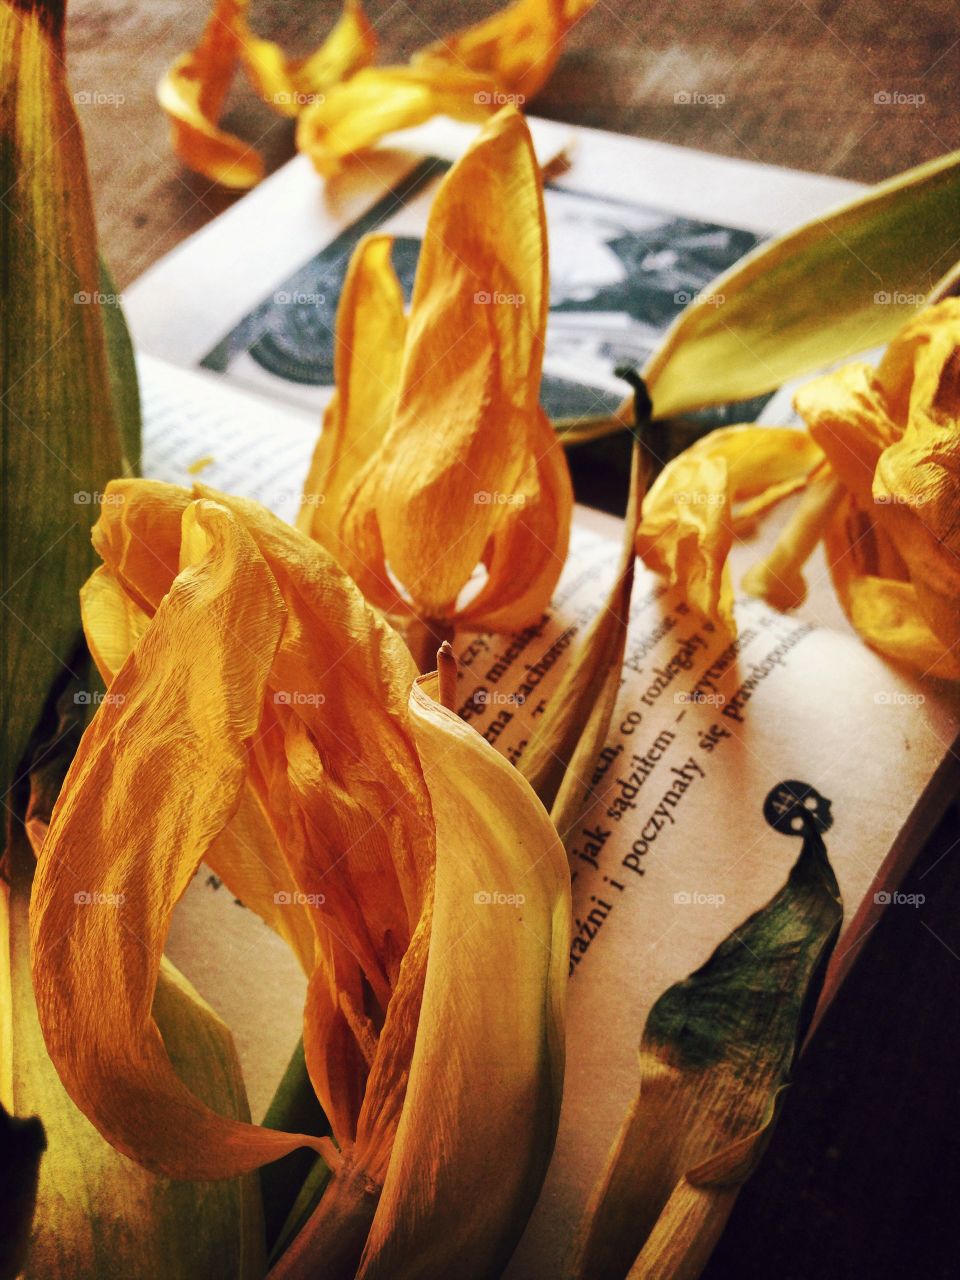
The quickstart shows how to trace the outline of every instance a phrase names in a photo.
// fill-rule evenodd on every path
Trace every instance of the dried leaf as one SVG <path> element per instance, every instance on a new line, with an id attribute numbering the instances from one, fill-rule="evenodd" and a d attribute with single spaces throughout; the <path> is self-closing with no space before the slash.
<path id="1" fill-rule="evenodd" d="M 582 1226 L 571 1274 L 577 1280 L 680 1280 L 695 1280 L 730 1211 L 737 1188 L 759 1159 L 843 917 L 839 891 L 819 831 L 807 820 L 803 849 L 783 889 L 719 945 L 705 965 L 659 998 L 649 1014 L 640 1049 L 640 1086 Z"/>
<path id="2" fill-rule="evenodd" d="M 5 629 L 3 695 L 6 717 L 0 785 L 6 795 L 48 692 L 70 655 L 80 630 L 76 594 L 95 563 L 88 540 L 102 491 L 122 467 L 119 421 L 129 425 L 127 451 L 137 458 L 131 368 L 121 355 L 123 324 L 116 296 L 102 290 L 95 231 L 80 128 L 64 76 L 61 8 L 15 4 L 0 2 L 0 178 L 0 223 L 5 265 L 5 302 L 0 323 L 0 348 L 3 352 L 0 422 L 5 443 L 2 536 Z M 125 406 L 118 413 L 112 393 L 111 369 Z"/>

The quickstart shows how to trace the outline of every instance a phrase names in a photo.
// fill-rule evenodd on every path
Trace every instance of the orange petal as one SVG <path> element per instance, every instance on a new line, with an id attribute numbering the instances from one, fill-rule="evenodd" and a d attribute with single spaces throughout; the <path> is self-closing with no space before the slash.
<path id="1" fill-rule="evenodd" d="M 552 595 L 565 563 L 573 505 L 573 492 L 565 451 L 548 418 L 542 411 L 534 417 L 529 448 L 532 459 L 515 493 L 524 501 L 508 505 L 486 555 L 487 580 L 475 598 L 458 609 L 457 626 L 494 631 L 520 630 L 541 612 Z"/>
<path id="2" fill-rule="evenodd" d="M 226 507 L 251 537 L 287 607 L 284 633 L 267 678 L 263 709 L 248 776 L 268 819 L 293 891 L 306 896 L 315 937 L 315 972 L 305 1015 L 304 1043 L 312 1079 L 332 1121 L 349 1126 L 335 1131 L 338 1140 L 351 1141 L 358 1114 L 357 1085 L 349 1086 L 347 1098 L 329 1093 L 348 1085 L 314 1022 L 348 1045 L 369 999 L 383 1012 L 390 1002 L 404 955 L 421 916 L 435 854 L 429 798 L 408 725 L 407 691 L 417 672 L 404 643 L 366 605 L 352 581 L 323 549 L 255 503 L 198 487 L 194 491 Z M 96 546 L 115 576 L 136 598 L 162 598 L 164 573 L 170 582 L 173 530 L 191 494 L 180 488 L 143 481 L 114 481 L 96 530 Z M 255 879 L 250 868 L 246 882 L 255 907 L 278 928 L 282 922 L 271 918 L 266 871 Z M 271 876 L 276 874 L 277 857 L 264 853 Z M 297 925 L 298 954 L 307 953 Z M 227 828 L 223 839 L 233 841 L 236 833 Z M 355 1043 L 349 1062 L 357 1062 Z"/>
<path id="3" fill-rule="evenodd" d="M 375 510 L 388 566 L 412 597 L 415 609 L 434 618 L 451 617 L 459 594 L 520 496 L 531 466 L 540 460 L 538 396 L 547 304 L 546 237 L 540 178 L 527 128 L 520 114 L 509 108 L 496 116 L 442 183 L 432 208 L 417 273 L 399 395 L 393 421 L 377 460 L 358 489 L 352 511 Z M 564 520 L 560 518 L 555 554 L 565 555 Z M 548 589 L 532 609 L 539 613 L 549 597 Z"/>
<path id="4" fill-rule="evenodd" d="M 398 609 L 403 603 L 387 574 L 377 526 L 360 516 L 354 530 L 356 543 L 342 539 L 339 531 L 367 466 L 380 448 L 391 421 L 397 393 L 407 325 L 400 286 L 391 262 L 392 236 L 374 235 L 362 239 L 351 258 L 337 310 L 335 365 L 336 390 L 324 416 L 323 428 L 304 488 L 298 527 L 324 545 L 347 568 L 368 599 L 385 609 Z"/>
<path id="5" fill-rule="evenodd" d="M 444 63 L 426 66 L 398 66 L 362 69 L 347 82 L 330 89 L 323 101 L 307 106 L 298 120 L 296 140 L 298 149 L 308 156 L 319 174 L 329 178 L 340 169 L 346 157 L 367 149 L 388 133 L 418 125 L 438 114 L 466 121 L 484 121 L 495 107 L 496 86 L 488 76 L 458 65 Z"/>
<path id="6" fill-rule="evenodd" d="M 878 506 L 878 516 L 905 561 L 923 614 L 932 630 L 947 648 L 960 649 L 960 445 L 960 301 L 953 298 L 919 315 L 892 345 L 879 369 L 877 379 L 895 412 L 906 410 L 907 417 L 902 436 L 880 455 L 873 484 L 873 497 Z M 906 348 L 912 362 L 905 362 Z"/>
<path id="7" fill-rule="evenodd" d="M 216 127 L 233 79 L 242 44 L 242 17 L 246 9 L 246 0 L 217 0 L 199 43 L 191 52 L 181 55 L 161 78 L 157 88 L 158 101 L 170 119 L 173 150 L 187 167 L 229 188 L 245 189 L 256 184 L 263 175 L 263 162 L 256 150 L 237 137 Z"/>
<path id="8" fill-rule="evenodd" d="M 196 503 L 184 515 L 184 538 L 190 557 L 130 657 L 118 673 L 70 768 L 38 862 L 31 912 L 33 968 L 39 1016 L 49 1052 L 69 1093 L 109 1142 L 153 1170 L 174 1177 L 218 1178 L 245 1172 L 315 1139 L 267 1131 L 216 1115 L 185 1087 L 175 1072 L 151 1012 L 170 915 L 204 854 L 232 816 L 246 772 L 250 743 L 259 728 L 266 678 L 284 627 L 284 609 L 272 577 L 240 524 L 215 503 Z M 190 664 L 170 660 L 188 652 Z"/>
<path id="9" fill-rule="evenodd" d="M 713 431 L 666 465 L 645 498 L 636 549 L 649 567 L 666 576 L 700 612 L 733 628 L 733 594 L 726 563 L 733 537 L 736 503 L 746 502 L 751 508 L 790 492 L 796 483 L 805 480 L 822 456 L 805 432 L 782 428 L 738 426 Z"/>
<path id="10" fill-rule="evenodd" d="M 520 775 L 477 734 L 435 701 L 435 676 L 419 681 L 411 694 L 411 709 L 437 822 L 436 896 L 423 1000 L 404 1104 L 388 1173 L 357 1277 L 398 1280 L 424 1274 L 481 1277 L 501 1274 L 535 1201 L 551 1154 L 559 1112 L 563 1073 L 563 1027 L 570 925 L 569 874 L 563 849 L 543 807 Z"/>
<path id="11" fill-rule="evenodd" d="M 415 65 L 444 61 L 488 73 L 502 92 L 511 94 L 519 105 L 536 94 L 545 83 L 559 58 L 567 32 L 594 4 L 596 0 L 515 0 L 511 4 L 482 21 L 429 45 L 413 59 Z"/>
<path id="12" fill-rule="evenodd" d="M 370 147 L 387 133 L 417 125 L 438 114 L 469 121 L 484 119 L 489 113 L 506 104 L 521 106 L 543 86 L 558 61 L 568 29 L 593 6 L 594 0 L 516 0 L 488 18 L 434 42 L 415 54 L 409 65 L 363 71 L 302 115 L 297 140 L 299 149 L 308 154 L 321 175 L 335 173 L 346 156 Z"/>
<path id="13" fill-rule="evenodd" d="M 870 503 L 874 473 L 881 453 L 900 433 L 887 414 L 884 403 L 874 380 L 875 370 L 867 364 L 851 364 L 811 381 L 800 388 L 794 398 L 795 406 L 807 425 L 811 436 L 824 452 L 834 473 L 848 491 L 854 494 L 863 506 Z"/>
<path id="14" fill-rule="evenodd" d="M 858 511 L 856 502 L 848 496 L 841 505 L 825 534 L 825 545 L 835 589 L 851 624 L 865 641 L 880 652 L 923 676 L 930 675 L 946 679 L 960 679 L 960 654 L 956 646 L 950 647 L 930 628 L 913 582 L 880 576 L 865 567 L 873 557 L 863 548 L 871 542 L 869 531 L 865 538 L 863 513 Z"/>
<path id="15" fill-rule="evenodd" d="M 323 99 L 327 91 L 373 60 L 377 46 L 376 36 L 358 0 L 346 0 L 341 17 L 325 40 L 312 54 L 299 58 L 288 58 L 276 43 L 257 37 L 243 22 L 240 55 L 249 79 L 262 99 L 281 114 L 295 118 L 306 106 Z"/>
<path id="16" fill-rule="evenodd" d="M 242 63 L 257 93 L 281 114 L 296 116 L 305 105 L 322 100 L 325 91 L 374 58 L 376 38 L 358 0 L 347 0 L 342 16 L 320 48 L 305 58 L 288 59 L 277 44 L 254 35 L 247 22 L 248 0 L 217 0 L 199 42 L 192 51 L 180 56 L 162 77 L 157 88 L 158 101 L 171 120 L 173 148 L 183 163 L 189 168 L 229 188 L 245 189 L 256 184 L 263 176 L 263 161 L 256 149 L 218 127 L 238 62 Z"/>

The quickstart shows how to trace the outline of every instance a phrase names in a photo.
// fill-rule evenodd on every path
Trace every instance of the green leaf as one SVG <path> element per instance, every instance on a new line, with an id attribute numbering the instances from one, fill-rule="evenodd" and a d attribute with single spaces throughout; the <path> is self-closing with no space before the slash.
<path id="1" fill-rule="evenodd" d="M 106 325 L 110 305 L 102 301 L 94 224 L 81 133 L 63 71 L 62 6 L 44 5 L 37 9 L 0 0 L 0 234 L 0 259 L 4 304 L 0 325 L 0 425 L 3 442 L 2 553 L 4 739 L 0 781 L 5 794 L 19 766 L 49 688 L 60 673 L 79 633 L 78 589 L 93 567 L 90 531 L 98 513 L 97 496 L 122 469 L 118 416 L 112 397 Z M 129 360 L 122 355 L 117 315 L 111 315 L 118 388 L 130 379 Z M 132 393 L 126 388 L 124 415 L 132 425 Z"/>
<path id="2" fill-rule="evenodd" d="M 138 378 L 132 341 L 120 301 L 114 305 L 103 307 L 103 315 L 111 394 L 117 418 L 123 453 L 123 474 L 127 476 L 139 474 L 141 449 L 141 409 Z M 104 296 L 119 298 L 109 269 L 101 257 L 100 262 L 100 288 Z"/>
<path id="3" fill-rule="evenodd" d="M 960 152 L 955 152 L 890 178 L 844 205 L 758 247 L 707 286 L 675 321 L 643 370 L 657 418 L 667 418 L 708 406 L 736 402 L 774 390 L 789 380 L 886 343 L 938 288 L 955 259 L 960 188 Z M 567 426 L 563 437 L 569 443 L 597 438 L 616 428 L 599 420 Z M 620 429 L 630 421 L 631 405 L 625 401 L 617 416 Z"/>
<path id="4" fill-rule="evenodd" d="M 783 890 L 721 943 L 703 967 L 662 995 L 650 1011 L 641 1044 L 639 1090 L 581 1228 L 572 1275 L 577 1280 L 653 1280 L 697 1277 L 723 1227 L 740 1185 L 754 1168 L 764 1148 L 843 916 L 839 890 L 820 835 L 809 822 L 803 848 Z"/>
<path id="5" fill-rule="evenodd" d="M 331 1133 L 330 1125 L 318 1100 L 307 1070 L 303 1042 L 301 1036 L 262 1122 L 265 1127 L 292 1133 L 306 1133 L 321 1137 Z M 313 1151 L 305 1147 L 260 1168 L 259 1173 L 264 1212 L 266 1244 L 269 1253 L 276 1245 L 302 1190 L 311 1178 L 318 1179 L 320 1165 L 326 1168 Z"/>

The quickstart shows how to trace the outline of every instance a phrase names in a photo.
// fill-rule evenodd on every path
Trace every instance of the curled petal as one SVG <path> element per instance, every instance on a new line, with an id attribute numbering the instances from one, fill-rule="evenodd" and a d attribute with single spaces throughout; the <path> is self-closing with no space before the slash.
<path id="1" fill-rule="evenodd" d="M 242 64 L 260 97 L 281 114 L 295 116 L 304 105 L 323 97 L 323 92 L 372 60 L 376 46 L 375 36 L 357 0 L 347 0 L 342 16 L 322 46 L 308 57 L 289 60 L 277 44 L 254 35 L 247 22 L 248 0 L 217 0 L 197 47 L 177 59 L 160 80 L 157 89 L 158 100 L 171 121 L 173 148 L 185 166 L 229 188 L 247 189 L 263 177 L 263 161 L 257 150 L 218 126 L 238 63 Z"/>
<path id="2" fill-rule="evenodd" d="M 732 543 L 732 525 L 726 514 L 728 471 L 722 459 L 708 456 L 692 460 L 682 455 L 666 468 L 650 491 L 637 532 L 637 552 L 647 566 L 666 577 L 705 617 L 719 619 L 730 629 L 733 625 L 733 598 L 727 559 Z M 696 501 L 686 501 L 692 493 Z"/>
<path id="3" fill-rule="evenodd" d="M 872 493 L 887 530 L 903 558 L 928 625 L 948 649 L 960 646 L 960 443 L 960 302 L 952 299 L 924 313 L 905 329 L 899 344 L 893 343 L 878 372 L 878 379 L 896 411 L 907 402 L 908 420 L 900 438 L 885 449 L 878 462 Z M 895 379 L 892 375 L 900 361 L 900 345 L 909 347 L 914 358 L 906 378 Z"/>
<path id="4" fill-rule="evenodd" d="M 347 568 L 368 599 L 385 609 L 400 611 L 404 603 L 386 573 L 378 527 L 365 511 L 352 520 L 353 539 L 341 538 L 340 528 L 368 467 L 381 446 L 391 421 L 397 394 L 407 325 L 400 286 L 391 261 L 392 237 L 372 234 L 361 241 L 351 258 L 338 306 L 334 357 L 336 390 L 329 404 L 304 489 L 298 528 L 324 545 Z"/>
<path id="5" fill-rule="evenodd" d="M 533 417 L 530 445 L 530 461 L 515 494 L 521 501 L 508 505 L 485 555 L 487 579 L 475 598 L 458 610 L 457 624 L 499 631 L 520 630 L 542 609 L 551 596 L 562 571 L 572 515 L 573 491 L 564 449 L 546 415 L 541 412 Z"/>
<path id="6" fill-rule="evenodd" d="M 265 679 L 262 714 L 250 754 L 248 781 L 269 821 L 273 841 L 253 839 L 259 860 L 244 865 L 232 823 L 222 838 L 233 848 L 212 850 L 222 867 L 237 859 L 226 881 L 236 885 L 241 874 L 253 907 L 292 940 L 302 960 L 310 956 L 309 938 L 270 905 L 270 887 L 279 875 L 288 877 L 281 891 L 306 895 L 314 938 L 314 973 L 305 1017 L 304 1042 L 309 1072 L 339 1141 L 353 1141 L 359 1110 L 358 1086 L 346 1088 L 345 1074 L 332 1067 L 328 1049 L 315 1024 L 332 1029 L 344 1045 L 356 1039 L 344 1061 L 354 1065 L 365 1060 L 364 1020 L 384 1015 L 399 978 L 402 960 L 421 918 L 432 875 L 434 839 L 429 797 L 408 724 L 407 692 L 417 672 L 402 640 L 368 608 L 352 581 L 326 551 L 257 504 L 197 487 L 194 492 L 227 509 L 252 540 L 286 609 L 283 634 Z M 151 608 L 173 580 L 175 531 L 192 495 L 188 489 L 142 481 L 114 481 L 97 527 L 96 545 L 114 577 Z"/>
<path id="7" fill-rule="evenodd" d="M 745 592 L 763 599 L 782 611 L 796 608 L 806 599 L 807 588 L 802 569 L 823 536 L 825 526 L 842 496 L 842 488 L 830 471 L 824 469 L 809 485 L 798 508 L 781 534 L 769 555 L 744 575 L 742 586 Z"/>
<path id="8" fill-rule="evenodd" d="M 805 481 L 821 459 L 820 451 L 805 432 L 783 428 L 740 426 L 712 431 L 668 464 L 647 493 L 637 536 L 637 552 L 649 567 L 666 576 L 704 616 L 719 620 L 729 629 L 733 627 L 733 594 L 726 562 L 732 542 L 736 518 L 736 504 L 744 503 L 751 509 L 780 498 Z"/>
<path id="9" fill-rule="evenodd" d="M 229 188 L 246 189 L 256 184 L 263 176 L 263 163 L 259 154 L 239 138 L 217 127 L 233 79 L 242 44 L 242 17 L 246 9 L 246 0 L 217 0 L 200 40 L 193 50 L 177 58 L 158 83 L 157 92 L 159 103 L 170 119 L 173 149 L 185 166 Z"/>
<path id="10" fill-rule="evenodd" d="M 569 28 L 593 6 L 594 0 L 516 0 L 487 19 L 434 42 L 416 54 L 409 65 L 365 70 L 302 115 L 296 141 L 322 175 L 334 174 L 348 155 L 368 148 L 388 133 L 418 125 L 438 114 L 466 121 L 480 121 L 506 102 L 522 105 L 543 86 L 556 64 Z"/>
<path id="11" fill-rule="evenodd" d="M 298 120 L 296 140 L 298 149 L 309 157 L 317 171 L 325 178 L 337 173 L 347 156 L 368 149 L 385 134 L 419 125 L 439 113 L 465 121 L 482 121 L 488 117 L 496 100 L 496 86 L 487 75 L 446 63 L 433 66 L 398 66 L 362 69 L 347 82 L 330 89 L 323 101 L 308 105 Z"/>
<path id="12" fill-rule="evenodd" d="M 567 32 L 594 4 L 596 0 L 515 0 L 488 18 L 431 44 L 414 58 L 415 65 L 430 64 L 436 61 L 446 61 L 490 74 L 503 93 L 509 93 L 521 103 L 532 97 L 543 87 L 560 57 Z"/>
<path id="13" fill-rule="evenodd" d="M 874 380 L 875 370 L 867 364 L 851 364 L 811 381 L 800 388 L 794 398 L 795 407 L 803 418 L 813 439 L 823 451 L 833 472 L 847 491 L 855 495 L 862 505 L 869 505 L 874 474 L 881 452 L 899 435 L 899 429 L 889 417 Z"/>
<path id="14" fill-rule="evenodd" d="M 851 624 L 865 641 L 884 655 L 918 673 L 946 679 L 960 679 L 960 654 L 955 646 L 948 646 L 932 629 L 921 605 L 916 586 L 909 580 L 886 577 L 869 570 L 877 558 L 870 549 L 871 535 L 864 536 L 864 518 L 848 496 L 840 505 L 825 533 L 825 545 L 835 589 Z"/>
<path id="15" fill-rule="evenodd" d="M 152 1010 L 169 917 L 200 861 L 234 812 L 247 768 L 250 744 L 259 727 L 266 678 L 284 627 L 283 601 L 253 543 L 229 513 L 212 503 L 196 503 L 183 514 L 188 560 L 132 654 L 120 669 L 69 770 L 38 862 L 31 909 L 33 969 L 39 1018 L 51 1057 L 70 1095 L 110 1143 L 151 1169 L 171 1177 L 217 1178 L 243 1173 L 315 1139 L 263 1130 L 216 1114 L 187 1089 L 173 1068 Z M 171 658 L 188 651 L 194 656 L 186 668 Z"/>
<path id="16" fill-rule="evenodd" d="M 341 16 L 323 43 L 311 54 L 301 58 L 288 58 L 274 42 L 257 37 L 243 24 L 240 54 L 248 77 L 261 98 L 281 114 L 295 118 L 305 106 L 324 98 L 325 92 L 372 61 L 377 47 L 376 36 L 358 0 L 346 0 Z"/>
<path id="17" fill-rule="evenodd" d="M 81 612 L 86 640 L 99 672 L 105 684 L 109 685 L 145 632 L 152 616 L 129 596 L 106 566 L 100 566 L 90 577 L 80 591 Z"/>
<path id="18" fill-rule="evenodd" d="M 519 1237 L 546 1171 L 558 1120 L 563 1070 L 563 1014 L 570 926 L 569 874 L 563 849 L 544 809 L 519 774 L 467 726 L 435 702 L 432 676 L 414 686 L 410 708 L 438 825 L 436 900 L 420 1022 L 395 1148 L 358 1275 L 364 1279 L 455 1274 L 469 1280 L 499 1274 Z"/>

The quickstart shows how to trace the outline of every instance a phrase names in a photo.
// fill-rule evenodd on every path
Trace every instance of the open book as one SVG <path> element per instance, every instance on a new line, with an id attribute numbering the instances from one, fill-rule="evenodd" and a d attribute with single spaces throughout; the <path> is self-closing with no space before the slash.
<path id="1" fill-rule="evenodd" d="M 833 817 L 825 842 L 844 897 L 844 925 L 823 993 L 829 1000 L 881 909 L 915 909 L 896 892 L 900 877 L 941 814 L 955 782 L 960 705 L 947 687 L 909 678 L 873 653 L 851 632 L 834 598 L 824 562 L 809 565 L 810 596 L 798 613 L 783 617 L 753 599 L 738 604 L 739 637 L 733 645 L 639 564 L 620 697 L 609 740 L 593 766 L 591 802 L 565 839 L 573 878 L 575 927 L 571 941 L 566 1086 L 556 1153 L 539 1203 L 507 1274 L 514 1280 L 555 1277 L 638 1084 L 637 1048 L 648 1011 L 659 994 L 703 963 L 717 944 L 782 886 L 799 848 L 764 819 L 764 802 L 788 781 L 811 785 Z M 124 299 L 139 347 L 145 411 L 144 475 L 187 484 L 197 473 L 207 485 L 256 497 L 288 519 L 294 516 L 329 385 L 330 328 L 346 257 L 361 232 L 382 225 L 399 236 L 399 272 L 411 276 L 430 188 L 456 144 L 457 129 L 432 125 L 418 152 L 384 153 L 363 192 L 355 185 L 325 196 L 303 160 L 291 164 L 146 276 Z M 591 133 L 548 203 L 557 285 L 551 313 L 544 395 L 553 413 L 598 411 L 621 398 L 608 369 L 624 356 L 640 361 L 677 308 L 758 238 L 834 203 L 850 190 L 843 184 Z M 304 980 L 286 946 L 202 869 L 175 913 L 167 952 L 234 1029 L 256 1118 L 262 1113 L 300 1031 Z M 569 560 L 550 611 L 519 636 L 458 635 L 458 709 L 497 749 L 516 762 L 613 579 L 621 535 L 617 521 L 578 508 Z M 787 503 L 754 544 L 739 543 L 731 557 L 735 580 L 764 550 L 791 509 Z M 515 883 L 480 887 L 476 910 L 508 909 L 524 891 L 520 870 Z M 785 421 L 789 397 L 781 393 L 754 407 L 768 422 Z M 546 151 L 576 131 L 536 125 L 537 140 Z"/>

